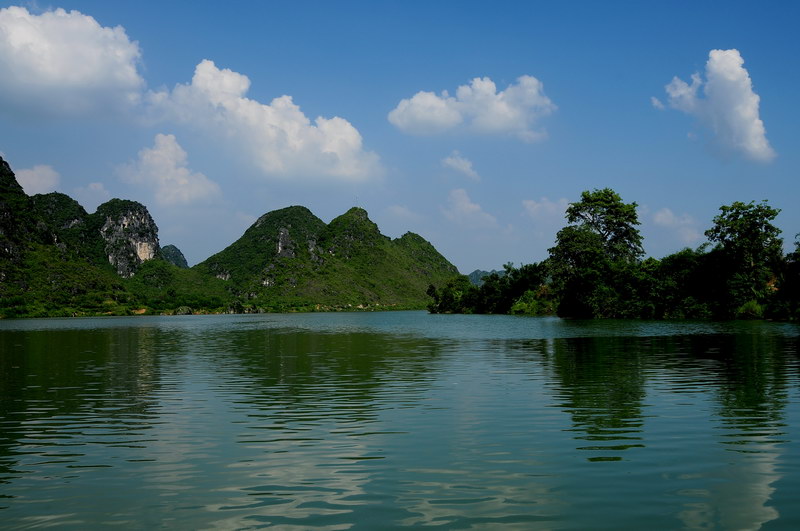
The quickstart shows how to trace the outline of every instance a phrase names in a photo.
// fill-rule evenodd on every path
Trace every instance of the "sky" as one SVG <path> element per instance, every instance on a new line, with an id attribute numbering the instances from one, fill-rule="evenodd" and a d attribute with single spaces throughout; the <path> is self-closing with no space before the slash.
<path id="1" fill-rule="evenodd" d="M 158 226 L 161 245 L 176 244 L 194 265 L 234 242 L 261 214 L 291 205 L 305 205 L 326 223 L 355 205 L 366 209 L 385 235 L 395 238 L 410 230 L 424 236 L 463 273 L 543 260 L 565 222 L 564 209 L 585 190 L 611 187 L 627 202 L 637 202 L 646 255 L 660 258 L 686 247 L 699 247 L 723 204 L 764 200 L 782 210 L 776 221 L 790 250 L 800 226 L 798 169 L 800 58 L 800 2 L 633 2 L 470 2 L 136 1 L 0 2 L 0 150 L 28 194 L 61 191 L 78 200 L 89 212 L 113 196 L 145 203 Z"/>

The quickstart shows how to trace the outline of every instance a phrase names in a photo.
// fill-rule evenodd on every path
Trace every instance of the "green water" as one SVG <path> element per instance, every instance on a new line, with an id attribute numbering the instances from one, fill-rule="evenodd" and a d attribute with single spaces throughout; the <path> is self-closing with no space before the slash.
<path id="1" fill-rule="evenodd" d="M 274 526 L 280 529 L 383 529 L 417 525 L 453 529 L 800 529 L 800 329 L 797 325 L 758 322 L 676 323 L 620 321 L 564 321 L 553 318 L 430 315 L 421 312 L 0 321 L 0 527 L 242 529 Z"/>

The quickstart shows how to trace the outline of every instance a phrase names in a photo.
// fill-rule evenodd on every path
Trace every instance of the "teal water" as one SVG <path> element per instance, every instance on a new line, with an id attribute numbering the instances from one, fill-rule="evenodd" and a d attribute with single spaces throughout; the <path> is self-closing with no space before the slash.
<path id="1" fill-rule="evenodd" d="M 619 321 L 565 321 L 554 318 L 431 315 L 421 312 L 159 317 L 0 321 L 0 528 L 109 528 L 249 529 L 273 526 L 280 529 L 390 529 L 411 525 L 452 529 L 800 529 L 800 326 L 758 322 L 706 323 Z"/>

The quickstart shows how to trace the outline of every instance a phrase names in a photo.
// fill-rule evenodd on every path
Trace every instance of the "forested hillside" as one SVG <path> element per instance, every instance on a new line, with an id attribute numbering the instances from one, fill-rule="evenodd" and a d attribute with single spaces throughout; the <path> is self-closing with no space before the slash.
<path id="1" fill-rule="evenodd" d="M 98 207 L 97 211 L 89 215 L 79 203 L 62 193 L 26 196 L 7 163 L 0 158 L 0 317 L 100 315 L 167 313 L 242 312 L 422 308 L 427 304 L 426 287 L 431 283 L 442 284 L 458 270 L 421 237 L 410 232 L 394 240 L 382 235 L 363 209 L 353 208 L 327 225 L 304 207 L 294 206 L 265 214 L 234 244 L 190 269 L 179 249 L 173 245 L 160 247 L 157 225 L 143 204 L 114 198 Z"/>

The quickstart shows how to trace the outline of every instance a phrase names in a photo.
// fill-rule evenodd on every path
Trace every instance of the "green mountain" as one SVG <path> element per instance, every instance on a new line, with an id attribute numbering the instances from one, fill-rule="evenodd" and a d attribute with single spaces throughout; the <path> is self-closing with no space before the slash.
<path id="1" fill-rule="evenodd" d="M 190 269 L 176 246 L 160 247 L 157 226 L 143 204 L 114 198 L 89 215 L 77 201 L 61 193 L 26 196 L 7 163 L 0 157 L 0 317 L 93 315 L 142 313 L 241 312 L 350 309 L 359 308 L 424 308 L 427 302 L 426 289 L 429 284 L 443 284 L 458 271 L 422 237 L 411 233 L 394 240 L 382 235 L 363 209 L 353 208 L 327 225 L 304 207 L 294 206 L 265 214 L 232 245 Z"/>
<path id="2" fill-rule="evenodd" d="M 162 257 L 168 262 L 180 268 L 187 269 L 189 268 L 187 261 L 185 257 L 178 247 L 173 245 L 162 246 L 161 251 Z"/>
<path id="3" fill-rule="evenodd" d="M 418 235 L 410 233 L 393 240 L 382 234 L 363 209 L 353 208 L 327 225 L 304 206 L 292 206 L 266 214 L 257 220 L 234 244 L 194 267 L 226 281 L 243 304 L 262 309 L 281 309 L 290 306 L 318 309 L 373 307 L 421 308 L 427 303 L 426 289 L 429 284 L 443 284 L 458 272 L 432 245 Z"/>

